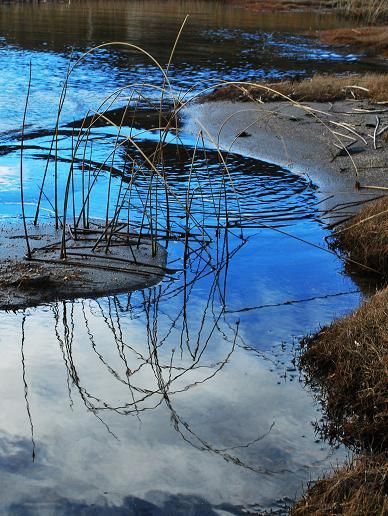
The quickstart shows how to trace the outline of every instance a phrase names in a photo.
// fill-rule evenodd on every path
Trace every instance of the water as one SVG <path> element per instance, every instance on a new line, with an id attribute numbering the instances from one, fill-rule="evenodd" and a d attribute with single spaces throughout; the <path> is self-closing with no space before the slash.
<path id="1" fill-rule="evenodd" d="M 303 388 L 293 362 L 297 339 L 351 310 L 359 303 L 360 294 L 335 255 L 300 241 L 306 240 L 325 249 L 324 237 L 329 233 L 321 223 L 316 188 L 306 180 L 276 166 L 232 154 L 229 159 L 228 207 L 236 222 L 238 213 L 251 222 L 242 237 L 239 227 L 215 235 L 214 193 L 222 190 L 222 169 L 216 151 L 204 149 L 196 153 L 196 177 L 191 180 L 203 186 L 201 196 L 193 196 L 193 215 L 203 217 L 203 198 L 208 203 L 203 226 L 214 242 L 203 249 L 199 238 L 191 240 L 191 255 L 183 262 L 182 242 L 169 244 L 169 263 L 180 271 L 152 289 L 94 300 L 54 303 L 33 309 L 0 315 L 0 347 L 2 351 L 0 383 L 2 418 L 0 430 L 0 507 L 3 514 L 173 514 L 224 515 L 264 509 L 279 510 L 302 491 L 302 485 L 345 457 L 344 449 L 334 450 L 316 437 L 313 424 L 322 414 L 311 393 Z M 19 134 L 30 61 L 33 74 L 24 162 L 27 215 L 33 215 L 40 182 L 50 149 L 50 136 L 67 65 L 92 46 L 111 40 L 125 40 L 144 47 L 164 63 L 185 14 L 192 13 L 171 67 L 171 77 L 176 93 L 197 84 L 192 93 L 216 80 L 305 75 L 320 71 L 353 72 L 382 66 L 346 49 L 332 50 L 302 35 L 308 30 L 338 26 L 341 22 L 332 15 L 271 14 L 255 15 L 214 2 L 86 2 L 14 4 L 0 6 L 0 215 L 4 222 L 20 214 L 18 183 L 20 142 Z M 101 49 L 84 60 L 72 75 L 61 122 L 58 171 L 64 186 L 71 156 L 72 121 L 78 127 L 85 113 L 114 89 L 135 82 L 161 83 L 160 73 L 142 56 L 116 48 Z M 181 133 L 188 155 L 172 132 L 165 150 L 165 170 L 177 196 L 184 200 L 195 141 Z M 155 91 L 147 89 L 149 102 L 143 103 L 136 123 L 137 141 L 146 154 L 154 148 L 156 135 L 151 129 Z M 92 131 L 93 163 L 103 163 L 116 132 L 104 125 Z M 109 175 L 102 170 L 94 191 L 93 216 L 103 217 Z M 120 149 L 113 165 L 129 181 L 131 172 Z M 178 202 L 170 208 L 175 230 L 183 225 Z M 141 195 L 147 191 L 148 182 L 139 175 L 135 185 Z M 43 213 L 50 217 L 51 204 L 43 200 Z M 119 191 L 120 177 L 114 177 L 113 192 Z M 82 168 L 78 162 L 75 173 L 79 177 Z M 51 174 L 47 191 L 52 192 Z"/>

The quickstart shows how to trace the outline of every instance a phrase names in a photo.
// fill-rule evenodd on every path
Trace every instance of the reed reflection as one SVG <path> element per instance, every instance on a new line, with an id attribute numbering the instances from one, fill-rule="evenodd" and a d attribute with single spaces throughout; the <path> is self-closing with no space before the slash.
<path id="1" fill-rule="evenodd" d="M 228 232 L 223 232 L 214 250 L 196 245 L 196 241 L 187 241 L 184 260 L 186 265 L 176 281 L 166 281 L 156 287 L 142 291 L 138 296 L 131 294 L 92 300 L 84 300 L 73 302 L 57 302 L 50 305 L 53 321 L 53 329 L 66 372 L 69 405 L 73 407 L 75 395 L 79 397 L 85 407 L 106 429 L 109 434 L 119 439 L 106 420 L 107 413 L 123 416 L 135 416 L 140 419 L 145 411 L 153 410 L 163 404 L 169 411 L 172 426 L 184 441 L 197 449 L 220 455 L 227 461 L 261 473 L 272 474 L 272 471 L 246 464 L 238 456 L 238 448 L 245 448 L 265 438 L 274 426 L 273 422 L 266 432 L 250 442 L 240 443 L 230 448 L 218 447 L 199 434 L 189 420 L 180 414 L 175 402 L 177 396 L 212 381 L 228 363 L 237 346 L 243 346 L 243 340 L 239 333 L 239 321 L 225 315 L 228 269 L 230 261 L 246 242 L 234 240 Z M 87 382 L 84 378 L 90 379 L 90 370 L 86 376 L 83 368 L 93 366 L 93 374 L 97 377 L 108 374 L 111 384 L 120 384 L 119 397 L 112 398 L 115 387 L 108 392 L 99 390 L 98 382 Z M 75 335 L 87 336 L 87 340 L 82 338 L 82 347 L 87 345 L 97 360 L 80 363 L 78 359 L 79 343 L 75 342 Z M 132 322 L 141 323 L 141 338 L 134 341 L 128 328 Z M 222 357 L 215 360 L 213 346 L 219 346 L 222 341 Z M 22 350 L 26 333 L 24 316 L 22 323 Z M 32 419 L 28 402 L 28 390 L 26 385 L 27 408 L 33 432 Z M 104 331 L 96 330 L 96 322 L 103 323 Z M 196 289 L 201 291 L 201 300 L 194 293 Z"/>

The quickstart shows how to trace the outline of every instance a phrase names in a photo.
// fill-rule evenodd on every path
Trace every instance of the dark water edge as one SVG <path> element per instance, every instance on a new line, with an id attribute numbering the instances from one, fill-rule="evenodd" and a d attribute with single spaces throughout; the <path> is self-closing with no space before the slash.
<path id="1" fill-rule="evenodd" d="M 0 387 L 3 422 L 0 429 L 0 510 L 5 514 L 89 514 L 240 514 L 265 508 L 278 510 L 301 493 L 302 485 L 312 477 L 316 478 L 347 453 L 342 449 L 334 450 L 315 436 L 313 422 L 322 416 L 310 393 L 303 388 L 293 361 L 297 339 L 353 309 L 360 301 L 359 289 L 343 271 L 340 259 L 270 229 L 252 228 L 244 231 L 244 242 L 238 229 L 215 239 L 209 251 L 220 268 L 213 271 L 200 252 L 193 253 L 185 271 L 155 288 L 127 295 L 49 304 L 35 309 L 0 314 L 0 348 L 2 352 Z M 45 167 L 57 102 L 70 54 L 73 59 L 92 46 L 111 40 L 129 40 L 148 49 L 164 63 L 184 15 L 190 10 L 191 17 L 174 59 L 171 76 L 178 92 L 198 81 L 209 84 L 218 77 L 234 79 L 309 75 L 316 72 L 356 72 L 375 69 L 377 65 L 344 49 L 334 51 L 300 35 L 309 29 L 335 27 L 342 22 L 333 15 L 254 15 L 216 2 L 78 2 L 0 5 L 0 63 L 4 71 L 0 79 L 0 215 L 4 221 L 20 214 L 18 179 L 20 141 L 19 132 L 28 65 L 32 61 L 33 87 L 29 112 L 25 156 L 25 188 L 28 215 L 32 216 L 38 185 Z M 328 232 L 320 219 L 316 190 L 307 178 L 294 176 L 284 169 L 232 154 L 228 162 L 242 212 L 267 224 L 322 246 Z M 99 50 L 83 62 L 71 82 L 60 128 L 59 177 L 65 179 L 71 155 L 72 125 L 114 88 L 145 79 L 160 85 L 160 75 L 143 58 L 118 48 Z M 187 158 L 173 136 L 164 156 L 172 187 L 183 195 L 190 176 Z M 196 169 L 204 187 L 203 197 L 211 197 L 208 174 L 214 189 L 221 179 L 217 156 L 208 149 L 197 156 Z M 102 125 L 93 130 L 93 163 L 103 164 L 107 146 L 117 137 L 112 129 Z M 152 130 L 153 110 L 144 109 L 136 125 L 142 149 L 150 154 L 156 143 Z M 102 173 L 95 191 L 94 216 L 103 216 L 108 176 Z M 169 245 L 169 263 L 183 270 L 182 249 L 180 242 Z M 115 163 L 117 177 L 112 186 L 117 192 L 120 175 L 130 176 L 120 152 Z M 208 209 L 205 226 L 211 233 L 215 215 Z M 146 192 L 148 184 L 140 178 L 136 185 L 140 193 Z M 192 150 L 194 142 L 182 135 L 185 145 Z M 173 210 L 174 221 L 180 224 L 180 210 Z M 158 100 L 150 94 L 148 107 Z M 232 211 L 235 198 L 229 190 Z M 51 215 L 49 202 L 43 208 Z"/>

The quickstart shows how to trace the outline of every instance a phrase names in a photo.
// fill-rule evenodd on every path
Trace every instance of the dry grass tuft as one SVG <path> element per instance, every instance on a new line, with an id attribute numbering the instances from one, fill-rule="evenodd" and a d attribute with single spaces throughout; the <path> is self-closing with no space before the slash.
<path id="1" fill-rule="evenodd" d="M 334 233 L 334 246 L 347 252 L 348 256 L 354 261 L 372 268 L 384 276 L 388 278 L 388 196 L 378 200 L 365 206 L 362 211 L 345 224 L 341 229 Z"/>
<path id="2" fill-rule="evenodd" d="M 319 515 L 334 515 L 354 516 L 358 515 L 381 516 L 388 513 L 388 499 L 387 495 L 388 487 L 388 465 L 386 453 L 372 457 L 363 457 L 356 460 L 335 472 L 331 477 L 322 479 L 313 484 L 304 496 L 290 511 L 290 516 Z"/>
<path id="3" fill-rule="evenodd" d="M 388 56 L 388 26 L 352 28 L 332 29 L 319 32 L 319 38 L 324 43 L 332 45 L 347 45 L 367 49 L 370 53 Z"/>
<path id="4" fill-rule="evenodd" d="M 330 8 L 334 3 L 330 0 L 230 0 L 230 3 L 237 5 L 256 12 L 278 12 L 301 11 L 307 11 Z"/>
<path id="5" fill-rule="evenodd" d="M 340 13 L 350 17 L 361 19 L 369 23 L 375 23 L 388 18 L 388 4 L 386 0 L 336 0 L 336 6 Z"/>
<path id="6" fill-rule="evenodd" d="M 336 321 L 314 336 L 304 340 L 301 345 L 306 348 L 300 358 L 300 364 L 307 376 L 308 382 L 320 388 L 327 420 L 322 429 L 324 434 L 331 440 L 340 440 L 359 449 L 387 450 L 388 440 L 388 286 L 362 304 L 357 310 L 347 317 Z"/>
<path id="7" fill-rule="evenodd" d="M 285 100 L 284 95 L 296 101 L 315 101 L 330 102 L 351 99 L 366 99 L 372 102 L 383 102 L 388 101 L 388 74 L 367 74 L 342 77 L 316 75 L 310 79 L 284 81 L 275 83 L 250 83 L 237 85 L 226 85 L 213 91 L 202 98 L 203 101 L 221 100 L 244 101 L 254 100 L 264 102 Z"/>
<path id="8" fill-rule="evenodd" d="M 310 11 L 335 10 L 339 13 L 347 17 L 354 18 L 370 23 L 376 23 L 388 17 L 388 6 L 386 0 L 229 0 L 232 4 L 247 8 L 256 12 L 264 12 L 268 11 L 272 12 L 305 11 Z"/>

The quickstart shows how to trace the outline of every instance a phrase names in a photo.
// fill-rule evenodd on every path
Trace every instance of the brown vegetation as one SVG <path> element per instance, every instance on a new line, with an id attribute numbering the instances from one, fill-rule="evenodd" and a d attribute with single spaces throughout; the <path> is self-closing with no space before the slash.
<path id="1" fill-rule="evenodd" d="M 314 9 L 316 10 L 332 6 L 333 2 L 329 0 L 230 0 L 230 3 L 237 5 L 256 12 L 278 12 L 301 11 L 310 11 Z"/>
<path id="2" fill-rule="evenodd" d="M 349 221 L 334 234 L 334 246 L 346 251 L 349 257 L 354 261 L 372 268 L 385 277 L 388 277 L 388 195 L 376 201 L 369 204 L 358 214 Z"/>
<path id="3" fill-rule="evenodd" d="M 375 23 L 388 18 L 388 5 L 386 0 L 336 0 L 335 4 L 340 13 L 342 13 L 347 16 L 358 18 L 364 20 L 368 23 Z"/>
<path id="4" fill-rule="evenodd" d="M 365 21 L 367 23 L 377 23 L 388 18 L 388 6 L 386 0 L 228 0 L 234 4 L 249 9 L 256 12 L 274 11 L 296 11 L 294 10 L 306 11 L 328 9 L 335 9 L 338 13 L 348 17 L 354 18 Z"/>
<path id="5" fill-rule="evenodd" d="M 305 495 L 290 511 L 291 516 L 336 514 L 348 516 L 359 515 L 377 516 L 388 513 L 388 464 L 387 459 L 388 425 L 388 286 L 363 303 L 353 314 L 335 322 L 312 337 L 303 340 L 302 345 L 305 349 L 300 358 L 300 364 L 307 376 L 308 383 L 319 387 L 327 419 L 319 429 L 331 440 L 339 440 L 358 449 L 367 450 L 368 454 L 361 457 L 337 471 L 331 476 L 312 483 Z M 368 205 L 335 234 L 336 245 L 348 251 L 351 258 L 377 270 L 388 278 L 388 196 Z"/>
<path id="6" fill-rule="evenodd" d="M 201 98 L 205 101 L 220 100 L 245 101 L 253 100 L 264 102 L 292 99 L 298 101 L 315 101 L 330 102 L 348 99 L 367 99 L 373 102 L 388 102 L 388 74 L 371 74 L 339 77 L 316 75 L 310 79 L 296 80 L 291 80 L 273 83 L 241 83 L 237 85 L 226 84 Z"/>
<path id="7" fill-rule="evenodd" d="M 347 45 L 365 49 L 370 53 L 388 56 L 388 25 L 385 26 L 333 29 L 326 30 L 319 32 L 319 38 L 324 43 L 332 45 Z"/>
<path id="8" fill-rule="evenodd" d="M 371 457 L 366 456 L 358 459 L 338 470 L 331 477 L 322 479 L 313 484 L 305 495 L 290 511 L 291 516 L 318 515 L 334 515 L 354 516 L 358 515 L 381 516 L 388 513 L 388 499 L 387 495 L 388 489 L 388 465 L 386 453 Z"/>
<path id="9" fill-rule="evenodd" d="M 305 339 L 303 343 L 306 349 L 300 358 L 300 364 L 307 375 L 308 382 L 320 387 L 327 420 L 322 429 L 329 439 L 339 439 L 348 445 L 352 445 L 360 449 L 379 450 L 386 450 L 388 439 L 388 286 L 363 303 L 360 308 L 347 317 L 336 321 L 328 327 L 324 328 L 313 337 Z"/>

